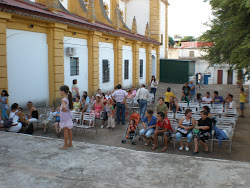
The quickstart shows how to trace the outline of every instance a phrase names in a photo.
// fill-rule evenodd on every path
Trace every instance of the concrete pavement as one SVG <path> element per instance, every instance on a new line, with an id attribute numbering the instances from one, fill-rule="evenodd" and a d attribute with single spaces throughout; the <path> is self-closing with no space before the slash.
<path id="1" fill-rule="evenodd" d="M 82 142 L 74 142 L 74 148 L 64 151 L 58 149 L 62 144 L 62 140 L 24 135 L 20 134 L 0 132 L 0 176 L 1 188 L 11 187 L 40 188 L 73 187 L 75 188 L 82 187 L 86 188 L 91 187 L 96 187 L 100 188 L 105 187 L 173 187 L 177 188 L 182 187 L 206 187 L 210 188 L 219 187 L 250 187 L 250 163 L 244 162 L 228 161 L 177 155 L 165 153 L 157 153 L 138 151 L 123 148 L 90 144 Z"/>

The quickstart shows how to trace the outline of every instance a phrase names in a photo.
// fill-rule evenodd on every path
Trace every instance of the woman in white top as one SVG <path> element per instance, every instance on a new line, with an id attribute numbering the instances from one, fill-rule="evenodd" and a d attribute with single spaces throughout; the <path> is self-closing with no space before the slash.
<path id="1" fill-rule="evenodd" d="M 11 110 L 9 115 L 9 119 L 13 118 L 12 122 L 12 126 L 6 130 L 10 131 L 8 132 L 14 132 L 16 133 L 20 131 L 22 127 L 22 123 L 20 122 L 19 121 L 20 117 L 23 116 L 21 111 L 17 110 L 19 109 L 19 105 L 16 103 L 15 103 L 11 106 Z"/>
<path id="2" fill-rule="evenodd" d="M 151 84 L 150 89 L 151 87 L 150 92 L 151 93 L 153 93 L 154 95 L 154 100 L 152 101 L 155 101 L 155 95 L 157 89 L 158 83 L 158 82 L 153 74 L 151 81 Z"/>

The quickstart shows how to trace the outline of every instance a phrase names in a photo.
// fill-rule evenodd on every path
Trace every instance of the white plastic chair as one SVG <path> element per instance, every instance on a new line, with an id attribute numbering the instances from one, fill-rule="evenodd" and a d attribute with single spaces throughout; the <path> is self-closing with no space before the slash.
<path id="1" fill-rule="evenodd" d="M 184 118 L 185 114 L 181 112 L 177 112 L 175 116 L 175 119 L 180 120 L 183 116 Z"/>
<path id="2" fill-rule="evenodd" d="M 232 143 L 233 131 L 231 126 L 220 124 L 215 125 L 218 126 L 216 127 L 222 130 L 225 130 L 227 132 L 228 140 L 222 140 L 222 142 L 229 142 L 229 152 L 231 152 L 232 147 Z M 214 145 L 214 141 L 218 141 L 216 142 L 220 141 L 216 138 L 215 139 L 213 134 L 212 133 L 212 138 L 211 142 L 212 140 L 211 149 L 211 153 Z"/>
<path id="3" fill-rule="evenodd" d="M 199 121 L 197 120 L 201 119 L 201 115 L 199 114 L 193 114 L 192 117 L 193 119 L 194 117 L 195 121 Z"/>
<path id="4" fill-rule="evenodd" d="M 192 113 L 196 113 L 197 112 L 196 107 L 192 107 L 188 106 L 189 107 L 184 107 L 184 111 L 186 111 L 186 109 L 191 109 L 192 111 Z"/>
<path id="5" fill-rule="evenodd" d="M 74 126 L 81 125 L 82 121 L 82 112 L 72 111 L 71 112 L 72 119 L 74 122 Z"/>
<path id="6" fill-rule="evenodd" d="M 95 114 L 93 113 L 85 113 L 83 117 L 83 119 L 82 124 L 80 124 L 74 127 L 81 128 L 84 130 L 85 133 L 85 129 L 88 129 L 95 128 L 96 135 L 97 133 L 97 128 L 95 124 Z"/>
<path id="7" fill-rule="evenodd" d="M 168 112 L 167 113 L 167 118 L 170 119 L 174 119 L 174 113 L 170 111 Z"/>
<path id="8" fill-rule="evenodd" d="M 214 115 L 222 115 L 223 111 L 223 108 L 214 108 L 214 107 L 210 109 L 210 112 Z"/>

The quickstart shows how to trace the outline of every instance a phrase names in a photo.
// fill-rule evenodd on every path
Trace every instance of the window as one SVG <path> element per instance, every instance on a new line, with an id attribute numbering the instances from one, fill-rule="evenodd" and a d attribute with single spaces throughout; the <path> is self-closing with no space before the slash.
<path id="1" fill-rule="evenodd" d="M 77 57 L 70 57 L 70 76 L 74 76 L 79 75 L 79 58 Z"/>
<path id="2" fill-rule="evenodd" d="M 124 79 L 129 79 L 129 60 L 125 60 L 124 63 Z"/>
<path id="3" fill-rule="evenodd" d="M 140 63 L 140 78 L 143 78 L 143 60 L 141 58 Z"/>
<path id="4" fill-rule="evenodd" d="M 194 57 L 194 51 L 189 51 L 189 57 Z"/>
<path id="5" fill-rule="evenodd" d="M 103 78 L 103 83 L 109 82 L 110 80 L 110 72 L 109 61 L 107 60 L 103 60 L 102 63 Z"/>

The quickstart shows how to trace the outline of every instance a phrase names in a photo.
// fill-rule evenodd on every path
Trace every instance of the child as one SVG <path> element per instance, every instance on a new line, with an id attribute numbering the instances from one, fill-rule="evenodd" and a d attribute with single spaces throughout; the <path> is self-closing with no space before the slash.
<path id="1" fill-rule="evenodd" d="M 182 94 L 181 101 L 186 102 L 189 104 L 189 99 L 185 94 L 183 91 Z"/>
<path id="2" fill-rule="evenodd" d="M 54 107 L 52 107 L 51 110 L 49 117 L 45 120 L 44 120 L 42 124 L 44 125 L 44 132 L 42 133 L 43 135 L 47 133 L 47 129 L 48 127 L 52 122 L 54 118 L 55 118 L 57 113 L 56 112 Z"/>
<path id="3" fill-rule="evenodd" d="M 75 101 L 73 104 L 73 111 L 79 112 L 77 111 L 79 111 L 81 107 L 80 96 L 76 96 Z"/>
<path id="4" fill-rule="evenodd" d="M 244 91 L 244 88 L 241 88 L 240 93 L 240 107 L 241 115 L 238 117 L 245 118 L 244 111 L 244 107 L 246 100 L 247 95 L 246 94 Z"/>
<path id="5" fill-rule="evenodd" d="M 165 114 L 162 112 L 158 112 L 157 115 L 157 121 L 156 128 L 154 134 L 154 145 L 152 149 L 153 150 L 155 150 L 157 148 L 157 144 L 158 136 L 162 136 L 163 134 L 165 146 L 164 147 L 161 151 L 161 152 L 165 152 L 167 149 L 168 137 L 172 136 L 173 130 L 171 126 L 170 122 L 168 118 L 165 118 Z"/>
<path id="6" fill-rule="evenodd" d="M 106 103 L 105 109 L 107 113 L 108 117 L 108 123 L 107 128 L 111 128 L 113 130 L 114 127 L 115 129 L 115 124 L 114 119 L 115 111 L 111 100 L 110 97 L 107 101 L 107 105 Z"/>
<path id="7" fill-rule="evenodd" d="M 1 95 L 0 101 L 1 103 L 2 117 L 3 121 L 8 120 L 8 116 L 6 111 L 8 108 L 8 96 L 9 96 L 7 91 L 6 90 L 2 90 Z"/>
<path id="8" fill-rule="evenodd" d="M 166 93 L 164 94 L 165 96 L 165 103 L 169 109 L 169 101 L 170 97 L 172 97 L 177 100 L 175 101 L 178 102 L 178 101 L 175 95 L 173 95 L 175 94 L 171 92 L 171 88 L 169 87 L 168 86 Z"/>
<path id="9" fill-rule="evenodd" d="M 79 89 L 77 85 L 77 79 L 74 79 L 73 82 L 72 88 L 72 92 L 73 102 L 75 102 L 77 96 L 80 96 L 79 91 Z"/>
<path id="10" fill-rule="evenodd" d="M 126 138 L 129 138 L 129 134 L 132 132 L 136 132 L 135 131 L 137 127 L 135 123 L 135 120 L 133 119 L 131 119 L 128 127 L 127 132 Z"/>
<path id="11" fill-rule="evenodd" d="M 59 122 L 60 128 L 64 130 L 64 146 L 60 147 L 59 149 L 67 150 L 69 146 L 70 147 L 73 147 L 72 140 L 72 132 L 73 124 L 72 117 L 70 111 L 73 107 L 72 93 L 69 91 L 69 87 L 65 85 L 64 85 L 60 87 L 60 95 L 64 98 L 61 100 L 60 117 L 60 124 Z"/>
<path id="12" fill-rule="evenodd" d="M 56 112 L 56 113 L 55 128 L 58 139 L 61 135 L 61 129 L 59 125 L 60 119 L 60 106 L 59 106 Z"/>

